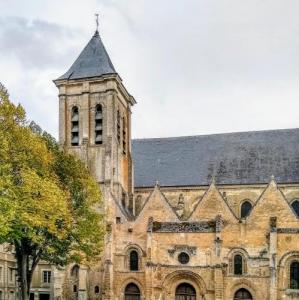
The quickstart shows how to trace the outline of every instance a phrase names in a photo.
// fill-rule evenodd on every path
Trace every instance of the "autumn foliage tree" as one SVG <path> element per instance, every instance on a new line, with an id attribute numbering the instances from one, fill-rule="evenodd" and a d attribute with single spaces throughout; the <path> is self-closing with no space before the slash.
<path id="1" fill-rule="evenodd" d="M 14 250 L 17 263 L 18 278 L 20 283 L 22 299 L 26 300 L 29 296 L 32 275 L 39 261 L 43 260 L 56 265 L 62 266 L 72 261 L 87 263 L 97 258 L 102 249 L 104 232 L 103 216 L 100 212 L 101 198 L 98 186 L 89 173 L 83 163 L 74 157 L 61 151 L 56 142 L 49 134 L 36 130 L 36 126 L 29 126 L 24 109 L 20 106 L 12 103 L 4 86 L 0 84 L 0 238 L 0 242 L 11 244 Z"/>

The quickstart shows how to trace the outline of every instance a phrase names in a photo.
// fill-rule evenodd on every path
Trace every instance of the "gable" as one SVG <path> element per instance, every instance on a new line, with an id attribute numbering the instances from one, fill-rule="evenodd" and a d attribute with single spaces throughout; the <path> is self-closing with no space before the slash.
<path id="1" fill-rule="evenodd" d="M 137 217 L 135 222 L 136 224 L 145 223 L 147 222 L 149 218 L 153 218 L 156 221 L 162 221 L 166 220 L 173 221 L 179 221 L 177 216 L 175 212 L 170 205 L 158 186 L 156 185 L 153 191 L 145 202 L 142 208 L 141 207 L 141 211 Z"/>
<path id="2" fill-rule="evenodd" d="M 269 221 L 270 217 L 277 217 L 277 227 L 295 227 L 299 225 L 299 222 L 289 205 L 283 194 L 279 189 L 273 178 L 253 207 L 251 213 L 248 218 L 247 223 L 249 228 L 253 229 L 262 228 L 269 230 Z"/>
<path id="3" fill-rule="evenodd" d="M 191 215 L 189 220 L 208 220 L 215 219 L 219 215 L 221 215 L 223 219 L 231 222 L 235 222 L 236 218 L 234 214 L 228 205 L 219 192 L 217 188 L 213 182 L 210 187 L 206 193 L 200 201 Z"/>

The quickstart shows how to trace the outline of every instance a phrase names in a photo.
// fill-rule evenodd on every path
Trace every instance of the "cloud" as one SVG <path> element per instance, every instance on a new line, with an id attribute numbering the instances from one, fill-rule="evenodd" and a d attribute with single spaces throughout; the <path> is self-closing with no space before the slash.
<path id="1" fill-rule="evenodd" d="M 41 20 L 32 20 L 34 21 L 19 17 L 0 17 L 0 52 L 4 57 L 13 56 L 17 60 L 21 61 L 25 69 L 26 68 L 34 68 L 38 69 L 49 68 L 54 68 L 66 62 L 68 57 L 73 54 L 73 47 L 78 47 L 77 39 L 80 38 L 80 32 L 72 30 L 66 27 L 61 26 Z"/>
<path id="2" fill-rule="evenodd" d="M 42 6 L 35 0 L 23 2 L 12 0 L 9 5 L 0 2 L 0 8 L 3 13 L 0 19 L 0 71 L 1 80 L 5 82 L 16 99 L 22 99 L 31 117 L 35 119 L 39 118 L 42 126 L 57 134 L 58 115 L 57 110 L 58 106 L 57 91 L 51 81 L 66 71 L 77 57 L 93 33 L 94 27 L 93 12 L 100 12 L 100 31 L 113 63 L 128 89 L 139 102 L 133 109 L 133 137 L 172 136 L 235 131 L 293 127 L 298 127 L 299 93 L 298 85 L 299 51 L 298 29 L 299 21 L 297 15 L 299 4 L 298 0 L 253 0 L 249 1 L 229 0 L 170 0 L 160 1 L 132 0 L 128 1 L 114 0 L 90 0 L 82 2 L 58 1 L 44 1 Z M 18 4 L 18 14 L 14 13 Z"/>

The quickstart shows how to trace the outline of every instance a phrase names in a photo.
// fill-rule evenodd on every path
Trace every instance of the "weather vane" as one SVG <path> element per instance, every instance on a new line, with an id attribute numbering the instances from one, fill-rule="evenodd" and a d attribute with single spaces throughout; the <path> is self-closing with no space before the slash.
<path id="1" fill-rule="evenodd" d="M 96 18 L 96 32 L 98 32 L 99 22 L 99 14 L 97 13 L 95 14 Z"/>

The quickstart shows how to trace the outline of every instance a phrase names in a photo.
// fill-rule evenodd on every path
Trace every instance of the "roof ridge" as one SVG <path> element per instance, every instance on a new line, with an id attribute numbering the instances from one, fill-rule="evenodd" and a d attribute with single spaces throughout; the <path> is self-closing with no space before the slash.
<path id="1" fill-rule="evenodd" d="M 197 137 L 221 136 L 228 135 L 249 134 L 255 134 L 264 133 L 279 132 L 286 131 L 284 132 L 290 131 L 299 130 L 299 126 L 294 128 L 288 128 L 274 129 L 256 130 L 250 131 L 246 131 L 226 132 L 222 133 L 202 134 L 191 135 L 181 136 L 163 137 L 143 138 L 133 138 L 132 141 L 147 141 L 170 140 L 187 139 Z"/>

